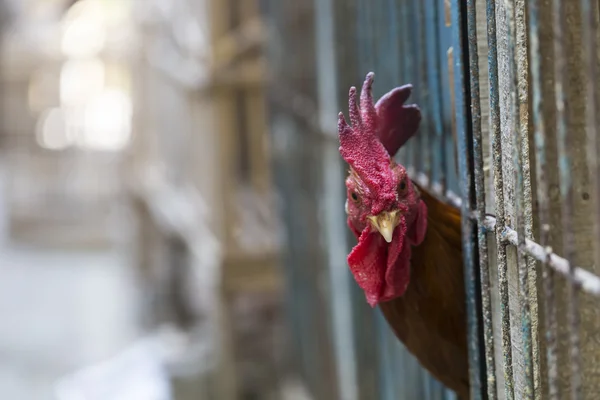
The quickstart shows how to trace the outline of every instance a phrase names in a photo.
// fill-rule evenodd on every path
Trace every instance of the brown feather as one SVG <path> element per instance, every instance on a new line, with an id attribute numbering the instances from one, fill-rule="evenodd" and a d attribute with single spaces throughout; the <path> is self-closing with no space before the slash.
<path id="1" fill-rule="evenodd" d="M 420 187 L 421 196 L 428 209 L 428 225 L 425 239 L 419 246 L 413 247 L 411 259 L 411 279 L 408 289 L 402 297 L 380 304 L 381 309 L 391 328 L 408 349 L 433 376 L 465 399 L 469 399 L 468 357 L 467 352 L 467 331 L 461 235 L 461 215 L 458 209 L 439 200 Z"/>

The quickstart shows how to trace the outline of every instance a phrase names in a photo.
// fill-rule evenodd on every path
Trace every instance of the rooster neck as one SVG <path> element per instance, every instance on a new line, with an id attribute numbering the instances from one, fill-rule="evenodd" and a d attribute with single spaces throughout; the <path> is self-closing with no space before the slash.
<path id="1" fill-rule="evenodd" d="M 424 189 L 420 188 L 421 198 L 428 208 L 428 225 L 424 240 L 420 245 L 412 247 L 410 264 L 411 272 L 410 283 L 404 295 L 388 302 L 381 303 L 380 307 L 391 328 L 412 354 L 438 379 L 464 397 L 468 392 L 468 363 L 466 339 L 466 323 L 460 216 L 459 210 L 437 199 Z"/>

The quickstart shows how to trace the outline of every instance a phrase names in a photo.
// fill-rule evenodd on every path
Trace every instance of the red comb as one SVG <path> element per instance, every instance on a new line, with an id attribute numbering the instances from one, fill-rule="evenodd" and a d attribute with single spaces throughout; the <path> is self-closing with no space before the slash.
<path id="1" fill-rule="evenodd" d="M 338 125 L 341 146 L 340 151 L 344 159 L 358 172 L 360 165 L 354 165 L 356 157 L 353 153 L 361 153 L 368 149 L 372 156 L 382 159 L 381 146 L 374 142 L 376 137 L 378 142 L 383 146 L 389 155 L 393 157 L 405 142 L 415 134 L 420 124 L 421 114 L 417 104 L 404 105 L 412 91 L 412 85 L 408 84 L 394 89 L 382 96 L 377 103 L 373 106 L 372 87 L 375 73 L 369 72 L 362 86 L 359 111 L 356 100 L 356 89 L 352 87 L 349 94 L 349 102 L 350 120 L 352 124 L 352 129 L 347 125 L 342 113 L 339 114 Z"/>
<path id="2" fill-rule="evenodd" d="M 412 91 L 412 85 L 408 84 L 392 90 L 381 97 L 375 106 L 378 120 L 378 137 L 392 158 L 402 146 L 417 132 L 421 119 L 421 115 L 419 107 L 416 104 L 404 105 Z"/>
<path id="3" fill-rule="evenodd" d="M 340 142 L 340 153 L 345 161 L 359 174 L 368 185 L 377 185 L 379 181 L 379 176 L 387 170 L 389 170 L 390 158 L 388 153 L 377 136 L 377 113 L 372 100 L 371 88 L 374 74 L 369 72 L 364 82 L 361 95 L 361 108 L 358 107 L 356 96 L 356 88 L 352 86 L 349 92 L 349 115 L 352 127 L 348 126 L 342 112 L 338 118 L 338 130 Z"/>

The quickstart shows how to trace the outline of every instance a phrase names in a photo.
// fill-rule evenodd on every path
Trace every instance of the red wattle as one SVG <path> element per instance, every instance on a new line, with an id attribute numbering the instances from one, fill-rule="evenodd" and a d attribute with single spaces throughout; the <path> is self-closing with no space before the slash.
<path id="1" fill-rule="evenodd" d="M 395 230 L 392 242 L 388 245 L 379 232 L 373 231 L 371 227 L 366 227 L 360 235 L 358 243 L 352 250 L 348 257 L 348 263 L 351 271 L 358 285 L 364 290 L 367 302 L 373 307 L 379 303 L 403 295 L 408 285 L 410 272 L 409 264 L 410 256 L 410 247 L 406 241 L 402 224 Z"/>

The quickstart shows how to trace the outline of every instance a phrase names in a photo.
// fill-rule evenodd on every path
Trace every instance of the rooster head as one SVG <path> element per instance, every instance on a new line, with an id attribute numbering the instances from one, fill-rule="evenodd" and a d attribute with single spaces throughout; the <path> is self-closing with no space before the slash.
<path id="1" fill-rule="evenodd" d="M 374 105 L 372 95 L 373 73 L 369 73 L 364 82 L 358 106 L 356 87 L 351 88 L 349 94 L 349 114 L 351 126 L 346 123 L 343 113 L 339 113 L 338 124 L 341 157 L 350 165 L 350 171 L 346 181 L 347 193 L 346 210 L 349 226 L 359 241 L 348 256 L 348 264 L 355 279 L 365 293 L 367 301 L 373 307 L 380 302 L 387 301 L 403 295 L 407 289 L 410 277 L 410 260 L 411 246 L 420 244 L 424 239 L 427 222 L 427 209 L 420 197 L 418 189 L 409 178 L 405 167 L 395 162 L 392 158 L 401 146 L 417 131 L 422 116 L 417 105 L 404 105 L 412 89 L 409 84 L 390 91 Z"/>

